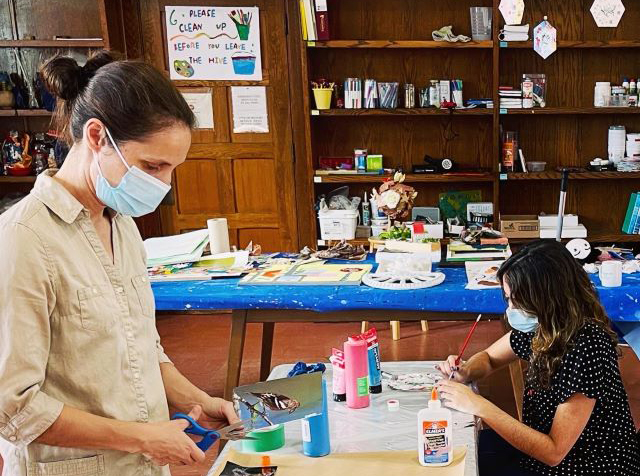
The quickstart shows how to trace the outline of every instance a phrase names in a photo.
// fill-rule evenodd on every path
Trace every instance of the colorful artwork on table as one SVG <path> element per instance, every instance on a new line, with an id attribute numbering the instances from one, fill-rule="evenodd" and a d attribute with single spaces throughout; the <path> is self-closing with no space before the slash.
<path id="1" fill-rule="evenodd" d="M 259 19 L 259 7 L 205 7 L 165 6 L 165 12 L 170 72 L 171 79 L 178 80 L 262 80 L 262 74 Z"/>
<path id="2" fill-rule="evenodd" d="M 237 412 L 242 420 L 251 420 L 250 426 L 253 430 L 300 419 L 313 414 L 322 413 L 322 372 L 309 373 L 293 377 L 260 382 L 235 388 L 233 392 L 233 401 Z"/>
<path id="3" fill-rule="evenodd" d="M 546 59 L 557 50 L 557 30 L 548 22 L 546 16 L 543 21 L 534 28 L 534 38 L 533 36 L 534 50 L 544 59 Z"/>
<path id="4" fill-rule="evenodd" d="M 523 16 L 525 7 L 524 0 L 501 0 L 499 5 L 499 9 L 507 25 L 519 25 L 522 21 Z"/>
<path id="5" fill-rule="evenodd" d="M 592 15 L 598 27 L 603 28 L 613 28 L 617 27 L 625 11 L 625 8 L 621 0 L 595 0 L 590 9 Z"/>
<path id="6" fill-rule="evenodd" d="M 240 281 L 239 285 L 359 285 L 364 275 L 371 271 L 373 265 L 367 264 L 350 265 L 346 264 L 325 264 L 323 260 L 293 265 L 274 265 L 247 276 Z"/>

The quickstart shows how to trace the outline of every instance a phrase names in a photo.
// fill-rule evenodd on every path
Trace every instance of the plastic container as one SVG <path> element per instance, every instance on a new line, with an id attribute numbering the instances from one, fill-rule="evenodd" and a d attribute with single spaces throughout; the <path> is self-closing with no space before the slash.
<path id="1" fill-rule="evenodd" d="M 542 172 L 544 171 L 546 166 L 546 162 L 534 161 L 526 161 L 527 169 L 530 172 Z"/>
<path id="2" fill-rule="evenodd" d="M 491 40 L 492 20 L 492 7 L 470 7 L 470 12 L 472 36 L 473 41 L 486 41 Z"/>
<path id="3" fill-rule="evenodd" d="M 323 401 L 322 402 L 322 413 L 311 416 L 308 416 L 301 420 L 302 430 L 302 440 L 303 452 L 306 456 L 313 457 L 321 457 L 330 454 L 330 441 L 329 418 L 327 398 L 327 387 L 325 379 L 323 377 L 322 382 Z"/>
<path id="4" fill-rule="evenodd" d="M 611 82 L 596 82 L 594 93 L 594 107 L 608 107 L 611 99 Z"/>
<path id="5" fill-rule="evenodd" d="M 433 388 L 427 408 L 423 409 L 418 412 L 418 423 L 417 427 L 418 435 L 418 460 L 422 466 L 433 467 L 447 466 L 452 463 L 453 455 L 452 432 L 453 423 L 451 410 L 443 408 L 437 394 L 437 390 Z"/>
<path id="6" fill-rule="evenodd" d="M 313 91 L 317 110 L 326 110 L 330 109 L 331 105 L 331 101 L 333 92 L 333 89 L 323 88 L 313 88 Z"/>
<path id="7" fill-rule="evenodd" d="M 317 214 L 320 222 L 321 240 L 351 240 L 355 239 L 356 232 L 359 216 L 359 210 L 322 210 Z"/>

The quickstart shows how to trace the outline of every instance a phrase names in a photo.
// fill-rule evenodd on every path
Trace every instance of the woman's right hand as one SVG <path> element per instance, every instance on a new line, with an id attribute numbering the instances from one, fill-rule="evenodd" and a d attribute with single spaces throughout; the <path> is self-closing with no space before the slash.
<path id="1" fill-rule="evenodd" d="M 469 378 L 469 374 L 464 365 L 456 366 L 456 359 L 459 357 L 456 355 L 450 355 L 447 360 L 436 365 L 436 367 L 447 380 L 454 371 L 452 380 L 456 382 L 463 383 L 468 383 L 470 379 Z"/>
<path id="2" fill-rule="evenodd" d="M 178 419 L 164 422 L 142 424 L 142 431 L 139 437 L 141 444 L 138 453 L 142 453 L 155 464 L 161 466 L 172 464 L 192 465 L 204 461 L 205 457 L 204 453 L 198 448 L 194 442 L 184 431 L 190 425 L 185 419 Z M 195 406 L 189 414 L 196 421 L 200 418 L 202 411 L 201 406 Z"/>

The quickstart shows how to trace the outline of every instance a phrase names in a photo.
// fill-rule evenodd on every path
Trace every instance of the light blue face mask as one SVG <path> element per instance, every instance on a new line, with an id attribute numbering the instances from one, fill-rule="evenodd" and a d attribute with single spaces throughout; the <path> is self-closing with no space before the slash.
<path id="1" fill-rule="evenodd" d="M 105 128 L 106 133 L 120 159 L 128 170 L 116 187 L 111 186 L 102 174 L 99 162 L 96 161 L 98 168 L 98 174 L 96 182 L 96 196 L 103 204 L 124 215 L 137 217 L 151 213 L 156 209 L 172 187 L 134 166 L 129 166 L 112 137 L 109 130 Z"/>
<path id="2" fill-rule="evenodd" d="M 535 315 L 519 309 L 507 308 L 506 313 L 509 324 L 512 328 L 525 333 L 528 333 L 536 331 L 539 324 L 538 321 L 538 317 Z"/>

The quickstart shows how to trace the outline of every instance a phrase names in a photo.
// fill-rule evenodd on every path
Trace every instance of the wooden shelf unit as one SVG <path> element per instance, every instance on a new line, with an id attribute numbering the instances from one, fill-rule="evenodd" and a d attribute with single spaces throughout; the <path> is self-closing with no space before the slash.
<path id="1" fill-rule="evenodd" d="M 83 39 L 63 39 L 59 40 L 0 40 L 0 48 L 101 48 L 105 47 L 105 43 L 103 40 Z"/>
<path id="2" fill-rule="evenodd" d="M 486 173 L 488 174 L 405 174 L 405 184 L 446 182 L 453 183 L 478 182 L 492 182 L 497 179 L 494 174 Z M 383 180 L 391 178 L 391 175 L 371 175 L 361 174 L 363 175 L 347 174 L 326 175 L 315 175 L 314 179 L 314 183 L 382 183 Z"/>
<path id="3" fill-rule="evenodd" d="M 379 176 L 315 176 L 319 157 L 349 157 L 355 148 L 366 148 L 371 153 L 384 154 L 384 167 L 402 166 L 405 171 L 422 162 L 425 155 L 452 158 L 459 169 L 490 169 L 486 177 L 431 176 L 423 179 L 409 174 L 406 180 L 418 190 L 417 206 L 437 206 L 439 193 L 449 190 L 481 190 L 483 201 L 493 201 L 495 215 L 556 213 L 560 178 L 559 167 L 584 168 L 594 157 L 607 157 L 607 131 L 610 125 L 622 124 L 631 132 L 640 132 L 640 108 L 593 108 L 593 93 L 596 80 L 620 84 L 623 77 L 634 77 L 640 44 L 636 26 L 640 23 L 640 4 L 625 4 L 626 11 L 617 29 L 599 29 L 593 21 L 587 1 L 573 0 L 527 4 L 522 23 L 535 27 L 546 14 L 557 29 L 559 50 L 545 61 L 533 51 L 532 42 L 502 42 L 497 40 L 503 21 L 498 0 L 443 0 L 442 8 L 433 9 L 430 1 L 407 0 L 402 9 L 389 9 L 387 0 L 328 1 L 331 41 L 304 42 L 299 36 L 299 14 L 295 0 L 287 0 L 291 19 L 289 23 L 290 53 L 294 59 L 289 70 L 294 98 L 297 93 L 301 99 L 292 103 L 298 203 L 311 205 L 319 195 L 348 184 L 352 195 L 361 195 L 381 180 Z M 403 105 L 403 83 L 415 84 L 416 93 L 433 79 L 463 79 L 465 98 L 492 98 L 496 108 L 449 112 L 435 109 L 330 109 L 317 112 L 309 81 L 323 78 L 340 84 L 347 76 L 400 82 L 398 104 Z M 588 172 L 571 173 L 567 201 L 567 213 L 578 214 L 595 242 L 640 242 L 640 238 L 620 233 L 631 193 L 640 189 L 636 183 L 640 173 Z M 519 86 L 523 74 L 544 73 L 547 77 L 546 108 L 500 110 L 498 86 Z M 493 42 L 441 44 L 429 41 L 428 32 L 452 24 L 454 33 L 469 35 L 469 7 L 479 5 L 493 7 Z M 519 143 L 528 161 L 547 161 L 547 172 L 500 174 L 501 130 L 519 132 Z M 311 207 L 298 206 L 301 243 L 317 243 L 317 220 Z"/>

